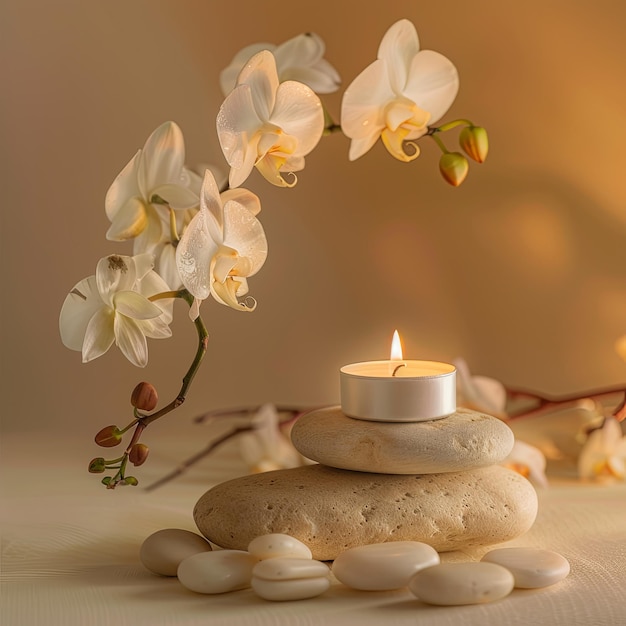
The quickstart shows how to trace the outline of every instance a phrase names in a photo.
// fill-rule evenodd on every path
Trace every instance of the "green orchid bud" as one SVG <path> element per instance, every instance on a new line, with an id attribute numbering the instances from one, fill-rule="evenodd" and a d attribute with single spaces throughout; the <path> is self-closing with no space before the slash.
<path id="1" fill-rule="evenodd" d="M 459 139 L 460 146 L 468 156 L 479 163 L 483 163 L 487 157 L 488 149 L 488 136 L 485 128 L 477 126 L 468 126 L 463 129 L 460 134 Z"/>
<path id="2" fill-rule="evenodd" d="M 469 163 L 465 156 L 458 152 L 442 154 L 439 163 L 440 172 L 446 181 L 455 187 L 460 185 L 467 176 L 469 168 Z"/>
<path id="3" fill-rule="evenodd" d="M 91 473 L 100 473 L 104 472 L 106 468 L 106 464 L 105 459 L 101 457 L 97 457 L 90 461 L 88 471 Z"/>
<path id="4" fill-rule="evenodd" d="M 118 427 L 113 424 L 102 429 L 96 434 L 95 439 L 96 444 L 102 447 L 113 447 L 118 445 L 122 439 L 122 434 Z"/>
<path id="5" fill-rule="evenodd" d="M 129 459 L 131 463 L 135 466 L 139 466 L 143 464 L 146 460 L 148 456 L 149 452 L 149 448 L 144 444 L 140 443 L 136 443 L 130 448 L 129 455 Z"/>
<path id="6" fill-rule="evenodd" d="M 102 479 L 101 483 L 106 486 L 108 488 L 112 480 L 112 478 L 111 476 L 107 476 Z"/>
<path id="7" fill-rule="evenodd" d="M 140 410 L 149 411 L 153 410 L 157 406 L 158 400 L 158 395 L 155 387 L 151 384 L 147 382 L 140 382 L 134 389 L 131 395 L 131 405 Z"/>
<path id="8" fill-rule="evenodd" d="M 134 486 L 138 486 L 138 481 L 135 477 L 131 476 L 124 477 L 123 484 Z"/>

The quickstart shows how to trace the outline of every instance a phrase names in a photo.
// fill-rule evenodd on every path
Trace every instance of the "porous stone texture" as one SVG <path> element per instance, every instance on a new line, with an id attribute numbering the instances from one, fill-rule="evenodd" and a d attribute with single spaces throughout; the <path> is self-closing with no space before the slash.
<path id="1" fill-rule="evenodd" d="M 537 495 L 531 484 L 519 474 L 500 466 L 460 472 L 425 475 L 398 475 L 378 474 L 341 470 L 319 464 L 241 477 L 216 486 L 202 496 L 194 508 L 194 519 L 199 529 L 206 538 L 223 548 L 244 550 L 255 537 L 270 533 L 285 533 L 298 539 L 310 547 L 314 560 L 332 560 L 344 550 L 358 546 L 389 541 L 421 541 L 441 552 L 499 543 L 512 539 L 526 532 L 534 522 L 537 511 Z"/>
<path id="2" fill-rule="evenodd" d="M 351 418 L 342 413 L 340 407 L 330 407 L 303 415 L 294 424 L 291 434 L 293 444 L 303 456 L 331 467 L 367 472 L 395 474 L 427 474 L 468 470 L 496 464 L 508 456 L 513 446 L 514 436 L 510 428 L 501 420 L 479 412 L 461 408 L 448 417 L 429 421 L 404 423 L 368 421 Z"/>

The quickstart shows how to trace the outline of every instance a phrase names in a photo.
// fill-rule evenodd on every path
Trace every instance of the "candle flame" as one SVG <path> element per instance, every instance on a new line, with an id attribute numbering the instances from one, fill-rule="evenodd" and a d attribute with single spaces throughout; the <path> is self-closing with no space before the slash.
<path id="1" fill-rule="evenodd" d="M 403 359 L 403 354 L 402 347 L 398 331 L 395 329 L 393 336 L 391 347 L 391 360 L 395 360 L 398 361 Z"/>

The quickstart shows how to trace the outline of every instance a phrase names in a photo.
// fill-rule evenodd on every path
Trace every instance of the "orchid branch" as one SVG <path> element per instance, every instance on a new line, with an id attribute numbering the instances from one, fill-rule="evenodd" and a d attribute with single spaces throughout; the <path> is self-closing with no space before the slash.
<path id="1" fill-rule="evenodd" d="M 139 481 L 134 477 L 125 475 L 126 466 L 129 460 L 135 465 L 141 465 L 147 457 L 148 448 L 139 442 L 141 435 L 148 425 L 179 407 L 184 401 L 195 376 L 207 351 L 209 334 L 203 321 L 199 315 L 194 321 L 198 337 L 198 346 L 193 360 L 182 380 L 182 385 L 176 397 L 163 408 L 153 413 L 145 414 L 139 412 L 137 408 L 147 408 L 143 406 L 135 406 L 134 413 L 135 418 L 131 423 L 121 430 L 114 426 L 105 428 L 96 435 L 96 442 L 107 447 L 115 445 L 121 441 L 121 435 L 134 426 L 134 430 L 129 444 L 121 457 L 108 461 L 102 458 L 93 459 L 90 463 L 89 468 L 91 472 L 99 473 L 107 469 L 117 469 L 116 475 L 105 477 L 102 481 L 108 489 L 113 489 L 119 484 L 126 484 L 137 485 Z M 150 297 L 152 301 L 167 298 L 182 298 L 191 307 L 193 303 L 193 297 L 187 290 L 183 290 L 164 292 Z M 148 383 L 140 383 L 135 390 L 153 392 L 154 404 L 156 404 L 156 390 Z"/>

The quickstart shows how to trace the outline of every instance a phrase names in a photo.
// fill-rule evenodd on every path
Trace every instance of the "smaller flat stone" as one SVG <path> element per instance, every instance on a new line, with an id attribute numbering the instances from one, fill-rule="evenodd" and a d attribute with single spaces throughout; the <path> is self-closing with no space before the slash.
<path id="1" fill-rule="evenodd" d="M 514 436 L 510 428 L 499 419 L 474 411 L 460 408 L 453 414 L 442 419 L 420 422 L 402 423 L 365 421 L 351 418 L 342 413 L 340 407 L 331 407 L 305 414 L 297 420 L 291 432 L 292 442 L 301 454 L 310 459 L 331 467 L 365 472 L 391 474 L 430 474 L 446 472 L 456 472 L 494 465 L 505 459 L 513 447 Z"/>
<path id="2" fill-rule="evenodd" d="M 429 545 L 421 542 L 405 541 L 396 541 L 355 547 L 341 553 L 335 560 L 332 567 L 333 574 L 343 584 L 354 589 L 369 591 L 376 591 L 400 589 L 407 586 L 410 579 L 419 570 L 440 563 L 440 557 L 436 550 Z"/>
<path id="3" fill-rule="evenodd" d="M 530 589 L 546 587 L 561 581 L 569 574 L 570 564 L 561 554 L 543 549 L 528 547 L 513 547 L 492 550 L 483 556 L 482 561 L 498 564 L 510 570 L 515 580 L 515 587 Z"/>
<path id="4" fill-rule="evenodd" d="M 444 606 L 451 606 L 488 603 L 505 597 L 514 589 L 514 577 L 508 569 L 494 563 L 480 562 L 470 562 L 466 563 L 445 563 L 422 569 L 413 576 L 409 583 L 409 590 L 425 603 Z"/>

